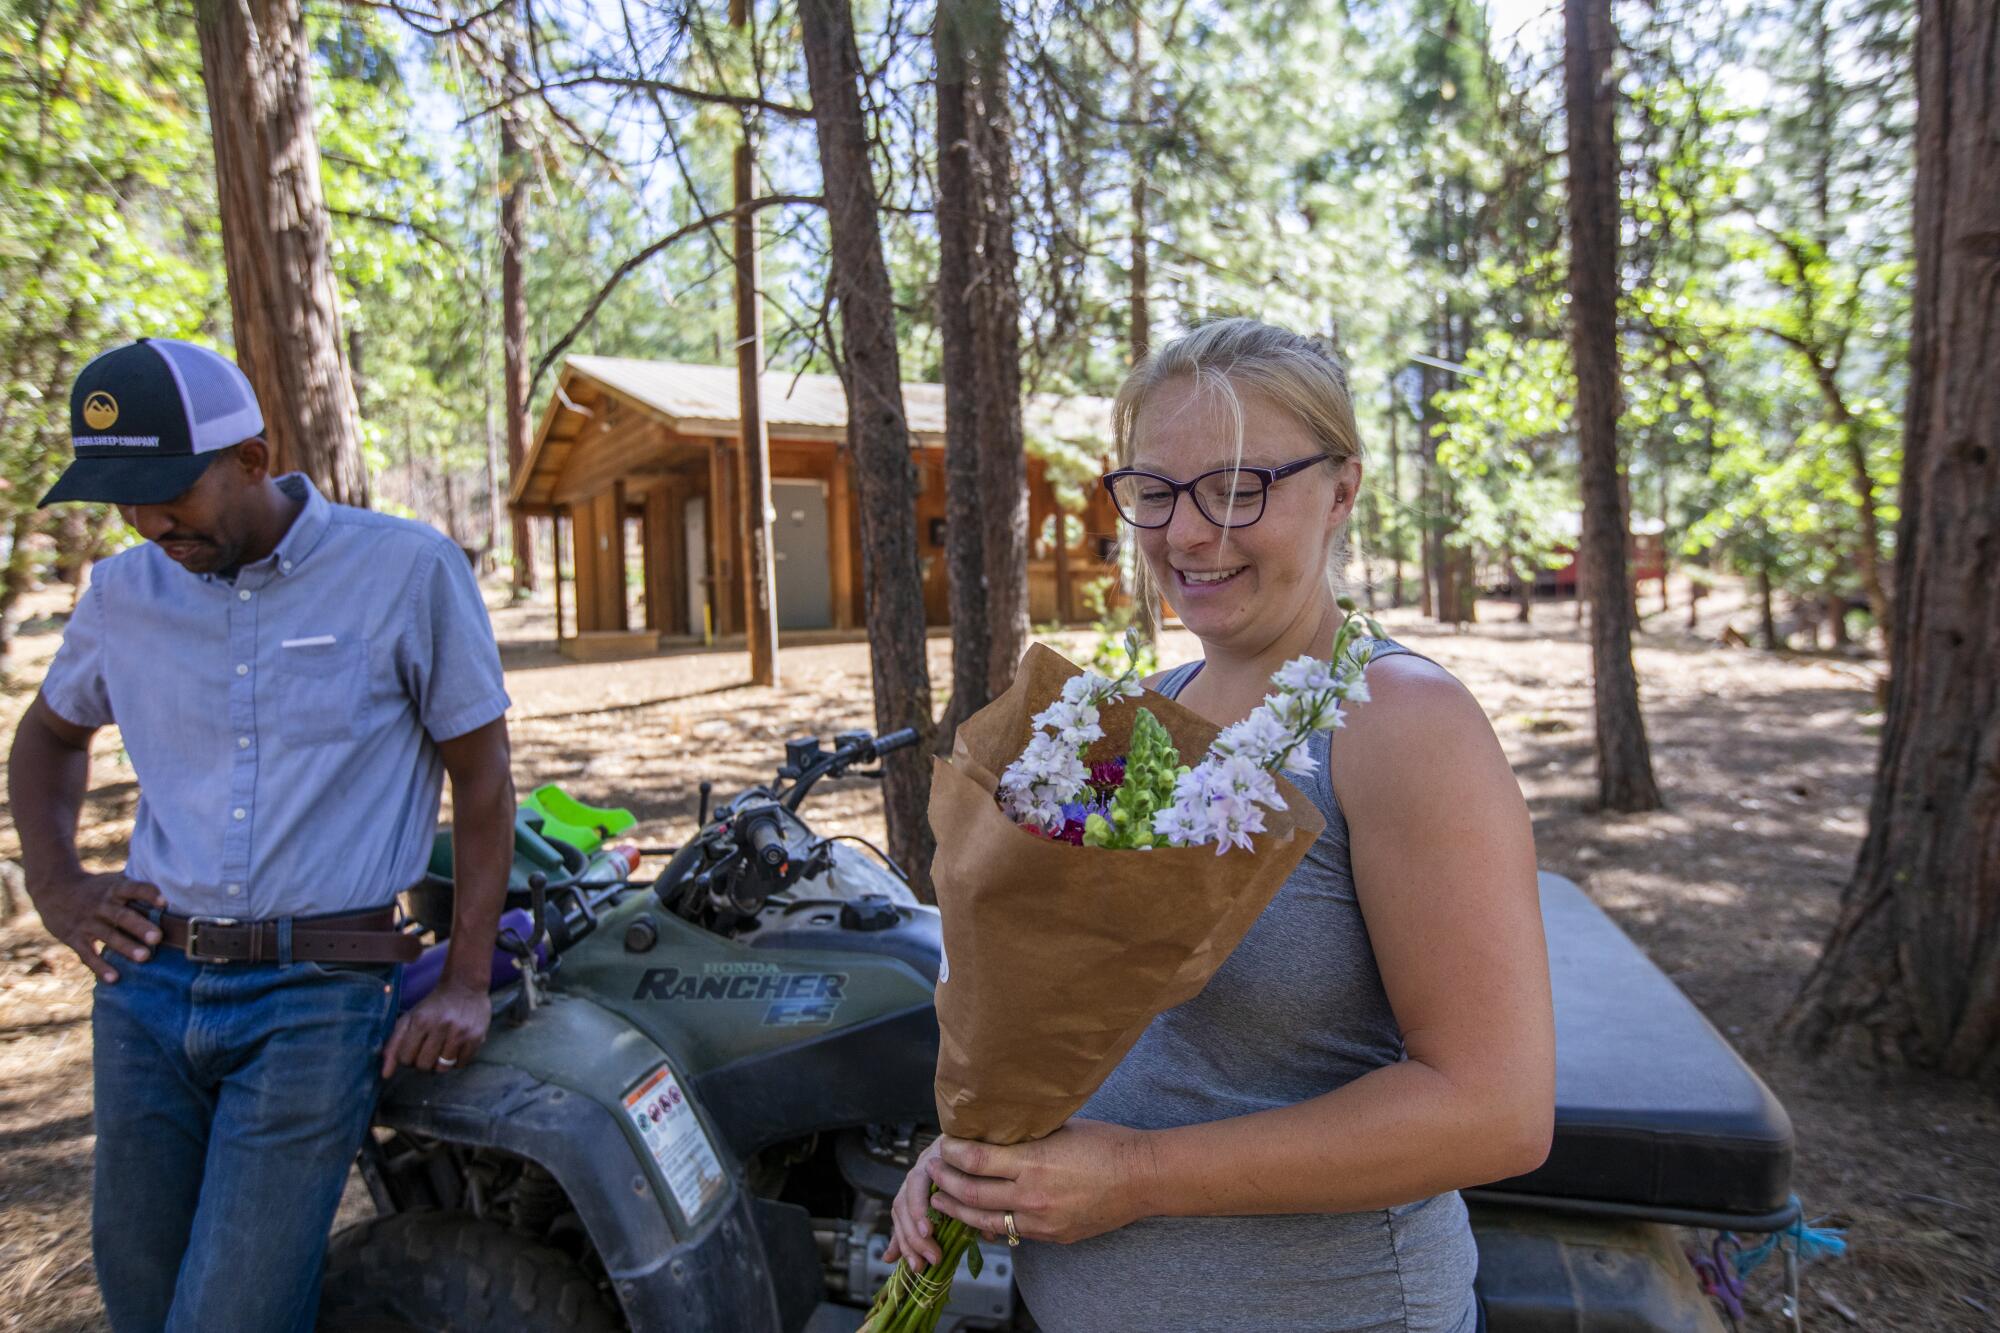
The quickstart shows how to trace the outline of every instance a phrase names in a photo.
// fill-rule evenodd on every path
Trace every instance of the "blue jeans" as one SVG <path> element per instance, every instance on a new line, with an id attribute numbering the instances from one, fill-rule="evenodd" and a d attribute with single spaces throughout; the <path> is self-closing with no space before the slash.
<path id="1" fill-rule="evenodd" d="M 394 1022 L 400 969 L 391 965 L 197 964 L 176 949 L 161 948 L 143 965 L 112 956 L 121 980 L 96 986 L 93 1016 L 96 1148 L 92 1224 L 94 1258 L 109 1320 L 116 1333 L 308 1333 L 313 1328 L 327 1234 L 377 1098 L 380 1052 Z"/>

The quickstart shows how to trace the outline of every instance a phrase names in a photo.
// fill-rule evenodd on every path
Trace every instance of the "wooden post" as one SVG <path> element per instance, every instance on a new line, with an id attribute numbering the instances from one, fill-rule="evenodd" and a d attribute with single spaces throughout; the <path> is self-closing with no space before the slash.
<path id="1" fill-rule="evenodd" d="M 571 554 L 573 581 L 575 630 L 577 634 L 602 629 L 598 617 L 596 521 L 598 506 L 594 496 L 571 508 Z"/>
<path id="2" fill-rule="evenodd" d="M 664 503 L 666 487 L 663 481 L 654 484 L 642 500 L 643 514 L 641 528 L 642 578 L 644 594 L 645 627 L 657 634 L 663 632 L 665 625 L 666 596 L 663 582 L 664 568 Z"/>
<path id="3" fill-rule="evenodd" d="M 769 445 L 761 404 L 761 376 L 764 360 L 756 218 L 746 207 L 754 197 L 754 152 L 752 124 L 746 116 L 734 163 L 734 188 L 737 210 L 734 226 L 737 356 L 739 385 L 738 490 L 736 505 L 737 545 L 742 557 L 743 610 L 752 684 L 768 686 L 778 685 L 777 641 Z M 731 0 L 731 26 L 741 28 L 747 21 L 748 0 Z"/>
<path id="4" fill-rule="evenodd" d="M 829 571 L 834 607 L 834 627 L 840 629 L 851 629 L 854 623 L 853 610 L 854 594 L 852 496 L 850 450 L 842 443 L 835 448 L 829 492 Z"/>
<path id="5" fill-rule="evenodd" d="M 607 559 L 612 577 L 609 581 L 615 600 L 615 623 L 620 632 L 631 629 L 629 596 L 626 584 L 628 564 L 626 542 L 626 489 L 624 480 L 613 481 L 609 502 L 611 514 L 610 526 L 611 540 Z"/>
<path id="6" fill-rule="evenodd" d="M 1074 619 L 1071 596 L 1069 552 L 1067 538 L 1067 513 L 1058 502 L 1053 505 L 1054 525 L 1054 550 L 1057 617 L 1062 624 L 1067 625 Z"/>
<path id="7" fill-rule="evenodd" d="M 729 462 L 733 451 L 730 440 L 716 439 L 711 443 L 708 530 L 710 551 L 709 586 L 709 605 L 715 635 L 722 636 L 733 632 L 737 611 L 730 598 L 734 568 L 732 558 L 734 527 L 730 493 Z"/>
<path id="8" fill-rule="evenodd" d="M 559 509 L 552 520 L 552 550 L 554 562 L 555 636 L 559 649 L 564 639 L 563 626 L 565 613 L 564 582 L 562 575 L 563 555 L 563 513 Z"/>

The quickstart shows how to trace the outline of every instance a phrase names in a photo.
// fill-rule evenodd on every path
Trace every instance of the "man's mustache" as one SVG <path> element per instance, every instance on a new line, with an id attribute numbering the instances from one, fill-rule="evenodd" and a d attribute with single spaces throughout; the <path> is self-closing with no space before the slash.
<path id="1" fill-rule="evenodd" d="M 211 538 L 197 534 L 177 532 L 171 532 L 155 539 L 157 544 L 176 543 L 187 543 L 214 544 Z"/>

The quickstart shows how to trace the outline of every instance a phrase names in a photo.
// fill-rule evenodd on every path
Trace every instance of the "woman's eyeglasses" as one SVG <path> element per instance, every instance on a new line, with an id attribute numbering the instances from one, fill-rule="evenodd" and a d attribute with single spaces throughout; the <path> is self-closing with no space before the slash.
<path id="1" fill-rule="evenodd" d="M 1121 518 L 1132 526 L 1148 529 L 1165 527 L 1171 520 L 1181 493 L 1190 493 L 1199 512 L 1211 523 L 1226 529 L 1250 526 L 1262 517 L 1270 488 L 1281 480 L 1330 459 L 1323 453 L 1273 468 L 1243 466 L 1213 470 L 1186 482 L 1135 469 L 1120 469 L 1104 474 L 1101 480 Z"/>

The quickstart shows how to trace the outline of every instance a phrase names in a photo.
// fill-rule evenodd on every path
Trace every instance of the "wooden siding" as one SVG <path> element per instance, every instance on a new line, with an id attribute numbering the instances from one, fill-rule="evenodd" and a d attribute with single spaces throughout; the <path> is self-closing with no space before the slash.
<path id="1" fill-rule="evenodd" d="M 555 516 L 564 526 L 575 585 L 557 595 L 573 605 L 576 635 L 645 630 L 659 636 L 700 636 L 703 606 L 689 599 L 685 509 L 691 499 L 703 502 L 707 552 L 703 587 L 717 636 L 742 634 L 745 566 L 736 520 L 735 491 L 742 471 L 730 422 L 714 435 L 677 433 L 658 411 L 580 377 L 569 376 L 544 421 L 536 468 L 515 504 L 522 511 Z M 857 488 L 845 443 L 830 432 L 803 431 L 770 440 L 770 477 L 824 482 L 828 499 L 827 573 L 833 628 L 848 631 L 867 623 L 862 582 Z M 1105 551 L 1117 540 L 1118 520 L 1099 487 L 1088 488 L 1080 539 L 1062 552 L 1040 538 L 1056 499 L 1040 459 L 1028 459 L 1030 615 L 1038 624 L 1087 616 L 1082 589 L 1116 570 Z M 928 623 L 948 624 L 948 580 L 944 535 L 947 500 L 942 446 L 922 443 L 910 455 L 917 474 L 917 547 Z M 637 519 L 643 573 L 642 624 L 634 624 L 626 589 L 626 518 Z"/>

